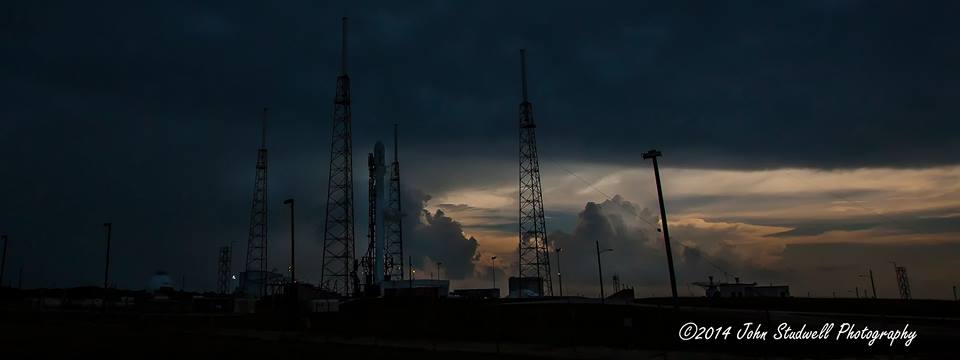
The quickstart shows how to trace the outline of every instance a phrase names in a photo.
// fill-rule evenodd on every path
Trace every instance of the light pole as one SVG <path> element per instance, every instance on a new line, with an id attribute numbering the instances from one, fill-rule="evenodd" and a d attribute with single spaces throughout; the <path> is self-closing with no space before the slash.
<path id="1" fill-rule="evenodd" d="M 104 288 L 102 304 L 103 309 L 106 310 L 107 306 L 107 296 L 109 275 L 110 259 L 111 240 L 112 230 L 112 223 L 104 223 L 106 235 L 106 249 L 105 262 L 104 283 L 103 288 Z"/>
<path id="2" fill-rule="evenodd" d="M 559 247 L 555 249 L 555 250 L 557 258 L 557 271 L 558 277 L 559 293 L 562 298 L 563 295 L 562 278 L 562 274 L 560 266 L 560 253 L 561 253 L 563 249 Z"/>
<path id="3" fill-rule="evenodd" d="M 604 291 L 602 270 L 601 259 L 600 255 L 603 253 L 613 251 L 613 248 L 608 248 L 601 251 L 599 246 L 599 242 L 600 241 L 596 240 L 596 247 L 598 267 L 598 271 L 600 283 L 600 294 L 601 304 L 605 304 L 605 296 Z"/>
<path id="4" fill-rule="evenodd" d="M 295 202 L 293 198 L 290 198 L 283 201 L 283 204 L 289 205 L 290 209 L 290 233 L 291 255 L 290 263 L 291 283 L 296 284 L 295 267 L 295 220 Z"/>
<path id="5" fill-rule="evenodd" d="M 437 281 L 442 280 L 441 271 L 442 262 L 438 262 L 436 263 L 437 271 Z"/>
<path id="6" fill-rule="evenodd" d="M 497 258 L 497 256 L 492 256 L 491 259 L 492 263 L 491 270 L 491 274 L 493 282 L 493 288 L 494 288 L 498 289 L 498 295 L 499 293 L 499 289 L 497 288 L 496 283 L 495 263 L 495 261 Z"/>
<path id="7" fill-rule="evenodd" d="M 671 286 L 673 301 L 676 307 L 678 298 L 673 260 L 668 228 L 668 224 L 664 202 L 657 158 L 663 154 L 659 151 L 654 149 L 642 154 L 642 159 L 652 159 L 655 175 L 661 218 L 663 232 Z"/>

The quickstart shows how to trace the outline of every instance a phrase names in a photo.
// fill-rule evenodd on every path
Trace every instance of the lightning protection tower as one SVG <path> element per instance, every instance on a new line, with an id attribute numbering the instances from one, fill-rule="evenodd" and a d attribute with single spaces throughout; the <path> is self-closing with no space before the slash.
<path id="1" fill-rule="evenodd" d="M 266 125 L 268 108 L 263 108 L 262 119 L 261 145 L 258 151 L 254 192 L 250 216 L 245 271 L 243 281 L 244 295 L 249 296 L 253 295 L 261 297 L 266 295 L 267 283 L 267 225 L 268 221 L 267 202 L 267 158 L 266 135 Z M 257 289 L 255 294 L 248 293 L 251 289 Z"/>
<path id="2" fill-rule="evenodd" d="M 225 294 L 229 292 L 229 285 L 231 269 L 231 250 L 230 246 L 224 246 L 219 249 L 218 269 L 217 286 L 217 292 L 221 294 Z"/>
<path id="3" fill-rule="evenodd" d="M 395 123 L 394 128 L 394 149 L 393 153 L 394 157 L 391 166 L 387 204 L 384 215 L 385 269 L 384 279 L 389 281 L 392 280 L 400 280 L 404 279 L 403 262 L 402 215 L 400 185 L 400 170 L 398 158 L 398 141 L 397 126 Z"/>
<path id="4" fill-rule="evenodd" d="M 520 145 L 519 154 L 520 158 L 519 177 L 519 274 L 520 278 L 536 278 L 540 287 L 537 292 L 540 296 L 553 294 L 552 289 L 548 245 L 546 235 L 540 174 L 535 132 L 536 127 L 533 115 L 532 104 L 528 101 L 527 88 L 525 50 L 521 49 L 522 101 L 519 106 L 519 135 Z"/>
<path id="5" fill-rule="evenodd" d="M 901 299 L 910 299 L 912 298 L 909 280 L 907 274 L 906 268 L 902 266 L 898 266 L 894 262 L 895 271 Z"/>
<path id="6" fill-rule="evenodd" d="M 351 101 L 350 90 L 350 81 L 347 70 L 347 19 L 345 16 L 342 20 L 342 38 L 341 69 L 337 82 L 332 124 L 332 136 L 325 222 L 321 277 L 321 286 L 326 289 L 347 296 L 358 290 L 355 283 L 355 270 L 350 268 L 355 265 L 354 258 L 355 249 L 352 162 Z"/>

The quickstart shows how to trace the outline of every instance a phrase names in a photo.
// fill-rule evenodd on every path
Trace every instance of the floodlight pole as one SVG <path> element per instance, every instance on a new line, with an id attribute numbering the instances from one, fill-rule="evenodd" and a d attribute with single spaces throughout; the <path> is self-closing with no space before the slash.
<path id="1" fill-rule="evenodd" d="M 663 232 L 671 286 L 672 296 L 676 307 L 678 298 L 674 266 L 669 234 L 667 217 L 665 208 L 661 182 L 657 157 L 663 156 L 661 152 L 657 150 L 651 150 L 642 154 L 642 159 L 652 159 L 655 175 L 661 218 Z"/>

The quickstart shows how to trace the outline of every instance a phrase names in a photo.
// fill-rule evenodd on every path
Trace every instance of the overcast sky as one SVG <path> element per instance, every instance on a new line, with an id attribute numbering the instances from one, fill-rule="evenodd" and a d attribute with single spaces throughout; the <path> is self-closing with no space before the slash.
<path id="1" fill-rule="evenodd" d="M 960 78 L 960 24 L 955 20 L 960 4 L 950 1 L 692 1 L 563 3 L 499 1 L 341 2 L 85 2 L 12 0 L 0 5 L 0 231 L 10 236 L 7 274 L 15 274 L 22 264 L 26 287 L 96 285 L 102 276 L 103 222 L 114 222 L 114 277 L 119 287 L 142 288 L 153 271 L 164 269 L 196 291 L 215 287 L 217 248 L 235 242 L 239 267 L 246 242 L 261 107 L 272 107 L 269 123 L 271 223 L 270 267 L 286 269 L 287 214 L 280 200 L 295 196 L 298 206 L 299 274 L 309 281 L 319 281 L 320 240 L 325 200 L 332 102 L 339 61 L 340 17 L 349 15 L 358 249 L 365 248 L 365 154 L 398 123 L 401 130 L 400 156 L 408 202 L 408 250 L 425 270 L 438 260 L 448 264 L 456 286 L 490 286 L 490 256 L 498 255 L 499 284 L 516 271 L 517 106 L 520 100 L 519 48 L 528 48 L 530 96 L 537 121 L 548 230 L 570 257 L 566 288 L 593 297 L 596 283 L 589 247 L 595 240 L 616 244 L 608 266 L 642 295 L 667 293 L 662 241 L 651 223 L 659 221 L 650 165 L 639 158 L 650 147 L 663 150 L 664 183 L 681 285 L 730 272 L 750 281 L 790 283 L 795 296 L 850 296 L 868 268 L 876 269 L 881 296 L 896 296 L 891 260 L 908 266 L 916 297 L 950 298 L 952 285 L 960 284 Z"/>

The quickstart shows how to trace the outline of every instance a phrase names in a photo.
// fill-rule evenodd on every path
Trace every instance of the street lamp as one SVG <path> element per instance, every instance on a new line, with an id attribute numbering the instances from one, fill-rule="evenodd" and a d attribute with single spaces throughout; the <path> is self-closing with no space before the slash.
<path id="1" fill-rule="evenodd" d="M 412 256 L 409 256 L 408 259 L 407 265 L 409 273 L 408 276 L 409 284 L 409 288 L 413 290 L 413 279 L 414 269 L 412 263 Z"/>
<path id="2" fill-rule="evenodd" d="M 283 205 L 289 205 L 290 209 L 290 233 L 291 255 L 290 263 L 291 283 L 296 284 L 295 267 L 295 225 L 294 221 L 295 217 L 295 206 L 294 199 L 290 198 L 283 201 Z"/>
<path id="3" fill-rule="evenodd" d="M 608 248 L 601 251 L 598 240 L 595 240 L 596 247 L 598 267 L 598 271 L 600 284 L 600 294 L 601 304 L 605 304 L 605 297 L 603 283 L 602 267 L 601 263 L 601 259 L 600 255 L 603 253 L 613 251 L 613 248 Z"/>
<path id="4" fill-rule="evenodd" d="M 437 271 L 437 280 L 442 280 L 441 271 L 442 262 L 438 262 L 436 263 Z"/>
<path id="5" fill-rule="evenodd" d="M 497 258 L 497 256 L 492 256 L 491 259 L 492 263 L 491 268 L 491 272 L 493 283 L 493 288 L 497 288 L 499 294 L 499 290 L 496 285 L 496 280 L 495 265 L 495 261 Z"/>
<path id="6" fill-rule="evenodd" d="M 563 248 L 559 247 L 555 249 L 555 250 L 557 258 L 557 272 L 558 276 L 559 292 L 561 297 L 563 296 L 562 279 L 562 274 L 560 264 L 560 253 L 562 252 Z"/>

